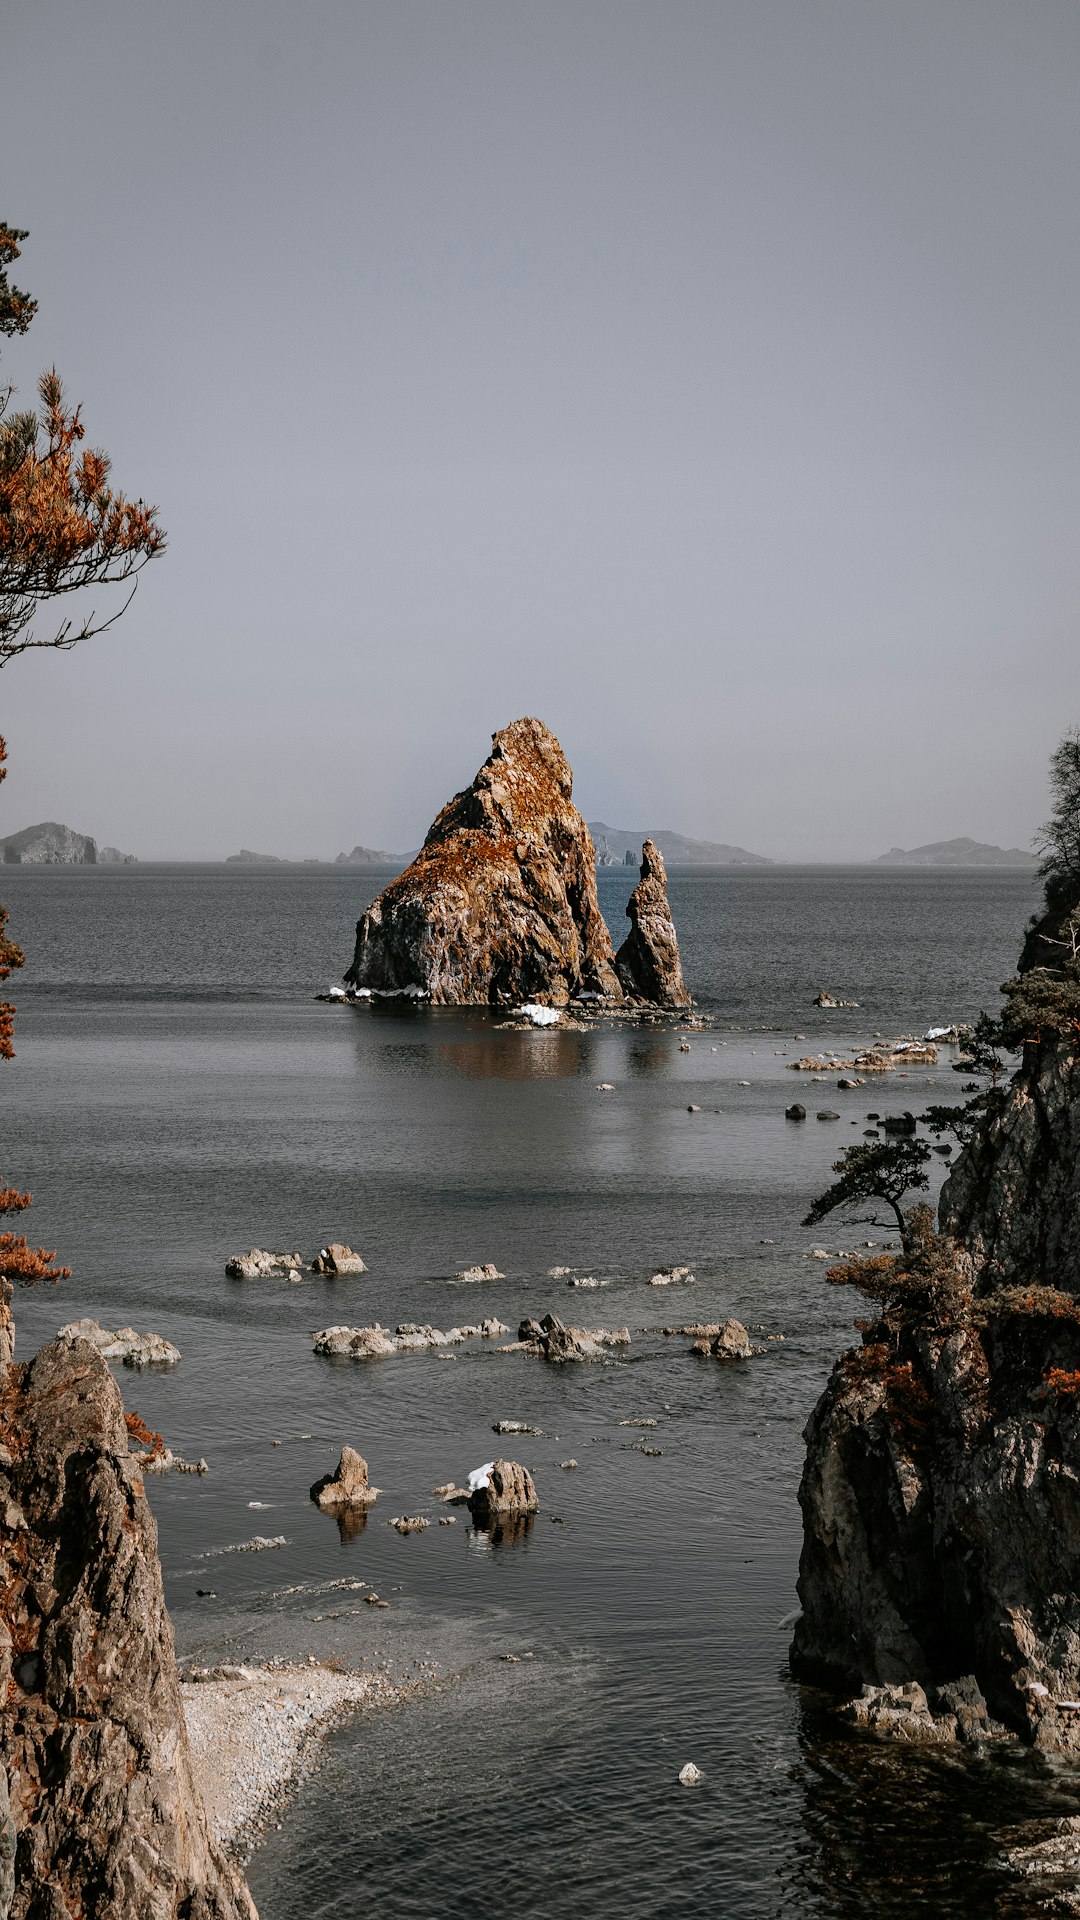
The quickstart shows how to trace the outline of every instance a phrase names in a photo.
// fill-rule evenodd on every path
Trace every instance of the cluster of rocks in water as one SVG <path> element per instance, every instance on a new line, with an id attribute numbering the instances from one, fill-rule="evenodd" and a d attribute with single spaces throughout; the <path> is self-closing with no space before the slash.
<path id="1" fill-rule="evenodd" d="M 911 1037 L 890 1041 L 875 1041 L 868 1047 L 844 1054 L 830 1049 L 816 1055 L 810 1055 L 786 1063 L 789 1070 L 825 1075 L 837 1072 L 853 1072 L 864 1076 L 907 1071 L 911 1066 L 939 1064 L 937 1044 Z"/>
<path id="2" fill-rule="evenodd" d="M 128 1326 L 111 1333 L 93 1319 L 85 1318 L 60 1327 L 56 1339 L 70 1346 L 85 1340 L 95 1347 L 105 1360 L 118 1360 L 127 1367 L 139 1369 L 143 1368 L 170 1369 L 182 1359 L 178 1348 L 162 1336 L 154 1333 L 140 1334 Z"/>
<path id="3" fill-rule="evenodd" d="M 324 1247 L 309 1261 L 298 1252 L 273 1252 L 254 1247 L 246 1254 L 233 1255 L 227 1262 L 225 1269 L 227 1277 L 240 1279 L 281 1278 L 298 1282 L 305 1271 L 320 1275 L 352 1275 L 365 1273 L 367 1268 L 361 1256 L 345 1243 L 331 1243 Z"/>
<path id="4" fill-rule="evenodd" d="M 626 908 L 631 932 L 616 953 L 597 901 L 594 845 L 585 822 L 572 801 L 572 773 L 558 741 L 539 720 L 525 717 L 494 734 L 491 753 L 470 785 L 447 803 L 436 818 L 415 861 L 383 891 L 357 923 L 354 959 L 344 979 L 353 994 L 399 994 L 436 1004 L 565 1009 L 571 1005 L 679 1009 L 689 1006 L 667 894 L 664 861 L 652 840 L 644 841 L 640 879 Z"/>
<path id="5" fill-rule="evenodd" d="M 319 1355 L 360 1359 L 379 1358 L 399 1353 L 451 1347 L 472 1339 L 496 1339 L 509 1332 L 510 1328 L 493 1317 L 476 1324 L 451 1328 L 444 1332 L 428 1324 L 400 1323 L 392 1334 L 376 1323 L 362 1327 L 334 1326 L 320 1330 L 312 1335 L 314 1351 Z"/>

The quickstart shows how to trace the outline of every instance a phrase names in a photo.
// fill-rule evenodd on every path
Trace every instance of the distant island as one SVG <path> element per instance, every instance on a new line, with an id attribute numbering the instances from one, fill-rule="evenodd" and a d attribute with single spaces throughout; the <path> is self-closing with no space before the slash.
<path id="1" fill-rule="evenodd" d="M 237 853 L 226 857 L 224 864 L 273 865 L 271 864 L 290 864 L 281 857 L 270 854 L 259 853 L 248 849 L 242 849 Z"/>
<path id="2" fill-rule="evenodd" d="M 597 866 L 608 867 L 618 865 L 637 866 L 640 862 L 642 845 L 646 838 L 651 839 L 667 863 L 674 865 L 752 865 L 773 864 L 768 858 L 734 845 L 697 840 L 670 830 L 629 831 L 612 828 L 602 822 L 589 822 L 588 826 L 596 851 Z"/>
<path id="3" fill-rule="evenodd" d="M 398 856 L 384 851 L 356 845 L 350 853 L 341 852 L 336 856 L 334 864 L 340 865 L 393 868 L 398 871 L 407 866 L 415 855 Z"/>
<path id="4" fill-rule="evenodd" d="M 42 822 L 0 839 L 0 864 L 129 864 L 135 862 L 136 856 L 124 853 L 111 845 L 99 851 L 93 836 L 83 835 L 58 822 Z"/>
<path id="5" fill-rule="evenodd" d="M 894 847 L 879 857 L 877 863 L 904 866 L 990 866 L 1035 868 L 1038 863 L 1036 854 L 1016 848 L 1004 849 L 995 845 L 978 842 L 966 836 L 945 841 L 925 844 L 910 850 Z"/>

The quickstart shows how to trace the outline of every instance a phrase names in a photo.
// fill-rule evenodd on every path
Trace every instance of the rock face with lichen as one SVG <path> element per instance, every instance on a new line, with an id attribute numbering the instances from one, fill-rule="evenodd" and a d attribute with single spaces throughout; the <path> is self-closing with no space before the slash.
<path id="1" fill-rule="evenodd" d="M 663 858 L 652 840 L 644 840 L 639 882 L 631 894 L 626 910 L 632 929 L 617 953 L 614 964 L 624 989 L 631 997 L 674 1008 L 689 1006 L 692 1000 L 683 980 L 676 933 L 667 896 L 667 880 Z"/>
<path id="2" fill-rule="evenodd" d="M 863 1323 L 863 1344 L 841 1355 L 806 1428 L 807 1455 L 800 1493 L 805 1533 L 798 1585 L 803 1608 L 791 1656 L 796 1674 L 838 1688 L 885 1686 L 889 1699 L 870 1696 L 862 1720 L 884 1736 L 914 1738 L 924 1716 L 910 1717 L 898 1690 L 917 1682 L 934 1706 L 927 1738 L 964 1737 L 964 1717 L 952 1697 L 983 1700 L 994 1719 L 1037 1746 L 1080 1752 L 1080 1316 L 1080 1032 L 1062 1024 L 1031 1036 L 1013 1082 L 991 1103 L 942 1191 L 939 1216 L 956 1279 L 934 1302 Z"/>
<path id="3" fill-rule="evenodd" d="M 381 893 L 358 923 L 354 959 L 345 979 L 352 987 L 412 994 L 438 1004 L 510 1005 L 536 1000 L 562 1007 L 581 994 L 621 1002 L 624 996 L 610 936 L 597 903 L 593 841 L 572 800 L 572 774 L 558 741 L 539 720 L 524 717 L 494 735 L 491 753 L 470 786 L 447 803 L 435 821 L 416 860 Z"/>
<path id="4" fill-rule="evenodd" d="M 255 1920 L 255 1909 L 243 1881 L 212 1839 L 192 1774 L 170 1626 L 164 1603 L 154 1523 L 128 1442 L 120 1394 L 99 1351 L 86 1341 L 52 1342 L 24 1367 L 0 1362 L 0 1560 L 0 1794 L 0 1912 L 6 1920 L 134 1920 Z M 0 1301 L 1 1344 L 10 1363 L 10 1312 Z"/>

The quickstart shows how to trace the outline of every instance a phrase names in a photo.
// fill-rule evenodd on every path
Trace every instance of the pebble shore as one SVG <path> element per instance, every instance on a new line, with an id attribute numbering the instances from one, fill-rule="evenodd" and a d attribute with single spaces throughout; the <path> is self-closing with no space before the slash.
<path id="1" fill-rule="evenodd" d="M 316 1664 L 272 1663 L 265 1666 L 229 1666 L 181 1670 L 181 1691 L 196 1784 L 200 1791 L 213 1833 L 228 1854 L 242 1862 L 249 1856 L 262 1833 L 282 1807 L 293 1786 L 312 1763 L 318 1738 L 342 1715 L 366 1707 L 395 1705 L 415 1693 L 415 1686 L 396 1684 L 384 1676 L 339 1671 Z"/>

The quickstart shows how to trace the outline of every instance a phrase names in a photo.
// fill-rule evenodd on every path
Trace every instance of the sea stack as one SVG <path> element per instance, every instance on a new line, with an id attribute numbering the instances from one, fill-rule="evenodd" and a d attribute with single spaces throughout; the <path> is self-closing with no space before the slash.
<path id="1" fill-rule="evenodd" d="M 353 987 L 386 992 L 408 992 L 437 1004 L 511 1005 L 534 1000 L 561 1007 L 583 994 L 621 1004 L 627 995 L 617 969 L 612 941 L 597 902 L 594 847 L 587 826 L 572 801 L 572 772 L 557 739 L 537 718 L 522 718 L 494 734 L 492 750 L 470 786 L 449 801 L 435 820 L 415 861 L 377 897 L 358 924 L 354 960 L 344 979 Z M 657 1001 L 658 994 L 633 985 L 631 996 Z"/>
<path id="2" fill-rule="evenodd" d="M 666 891 L 666 870 L 662 856 L 652 839 L 644 840 L 639 879 L 625 910 L 632 928 L 616 956 L 616 969 L 624 989 L 630 996 L 673 1008 L 690 1006 L 692 998 L 684 985 L 676 935 Z"/>

